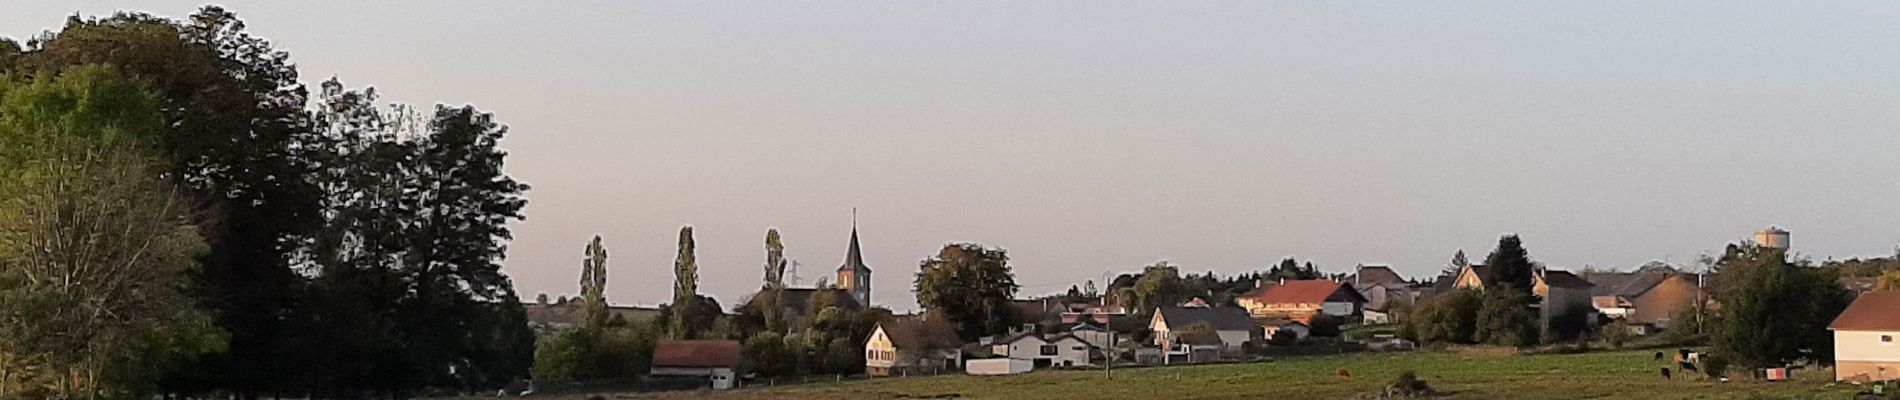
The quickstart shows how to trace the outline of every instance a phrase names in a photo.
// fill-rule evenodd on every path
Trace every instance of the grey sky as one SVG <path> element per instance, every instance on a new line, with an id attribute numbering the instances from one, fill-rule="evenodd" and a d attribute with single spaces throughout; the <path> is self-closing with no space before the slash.
<path id="1" fill-rule="evenodd" d="M 902 310 L 914 307 L 909 285 L 918 261 L 949 241 L 973 240 L 1008 248 L 1026 293 L 1043 293 L 1164 258 L 1193 271 L 1241 272 L 1296 254 L 1335 272 L 1360 262 L 1393 264 L 1409 277 L 1436 271 L 1459 247 L 1481 259 L 1502 232 L 1521 232 L 1533 257 L 1557 267 L 1632 266 L 1654 258 L 1685 262 L 1772 223 L 1790 229 L 1796 250 L 1818 258 L 1892 254 L 1900 236 L 1900 16 L 1900 2 L 1361 2 L 1123 3 L 1097 2 L 677 3 L 485 2 L 228 2 L 261 35 L 290 51 L 310 83 L 336 74 L 353 86 L 374 85 L 394 101 L 473 103 L 511 124 L 509 172 L 536 186 L 506 267 L 525 296 L 575 292 L 583 244 L 600 233 L 612 252 L 609 297 L 617 303 L 653 304 L 669 298 L 675 234 L 684 223 L 697 227 L 702 288 L 730 306 L 759 285 L 766 227 L 779 227 L 807 285 L 837 267 L 844 256 L 852 206 L 859 207 L 866 261 L 874 268 L 874 301 Z M 97 16 L 123 5 L 9 0 L 0 16 L 0 35 L 21 38 L 58 25 L 74 11 Z M 176 18 L 192 12 L 196 2 L 140 1 L 139 9 Z"/>

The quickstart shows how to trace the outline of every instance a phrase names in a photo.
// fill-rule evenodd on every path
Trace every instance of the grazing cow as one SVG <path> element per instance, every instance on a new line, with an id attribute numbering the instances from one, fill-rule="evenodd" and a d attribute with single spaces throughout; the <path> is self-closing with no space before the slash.
<path id="1" fill-rule="evenodd" d="M 1680 364 L 1680 368 L 1685 371 L 1690 372 L 1699 372 L 1698 368 L 1696 367 L 1694 363 L 1690 362 L 1685 362 Z"/>
<path id="2" fill-rule="evenodd" d="M 1660 368 L 1660 372 L 1661 376 L 1667 380 L 1672 379 L 1672 369 L 1665 367 Z"/>
<path id="3" fill-rule="evenodd" d="M 1352 377 L 1350 373 L 1347 369 L 1343 368 L 1336 369 L 1336 376 L 1341 379 L 1350 380 Z"/>
<path id="4" fill-rule="evenodd" d="M 1664 353 L 1659 351 L 1659 352 L 1654 353 L 1654 360 L 1659 361 L 1663 360 L 1664 356 Z"/>

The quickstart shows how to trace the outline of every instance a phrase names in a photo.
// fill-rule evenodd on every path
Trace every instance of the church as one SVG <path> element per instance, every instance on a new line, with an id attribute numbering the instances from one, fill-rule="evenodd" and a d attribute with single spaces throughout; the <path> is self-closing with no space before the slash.
<path id="1" fill-rule="evenodd" d="M 861 253 L 856 223 L 854 218 L 853 225 L 846 256 L 844 262 L 836 271 L 835 284 L 837 288 L 846 292 L 859 304 L 867 307 L 871 305 L 870 299 L 871 285 L 871 270 L 863 261 Z"/>

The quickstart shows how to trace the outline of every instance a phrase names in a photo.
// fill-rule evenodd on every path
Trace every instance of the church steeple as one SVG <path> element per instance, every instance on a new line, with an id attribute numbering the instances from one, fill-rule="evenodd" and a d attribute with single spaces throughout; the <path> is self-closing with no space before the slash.
<path id="1" fill-rule="evenodd" d="M 870 279 L 872 270 L 863 262 L 856 223 L 856 211 L 854 207 L 853 211 L 852 230 L 844 263 L 836 270 L 836 284 L 838 288 L 846 291 L 862 306 L 870 307 L 869 296 L 871 286 Z"/>

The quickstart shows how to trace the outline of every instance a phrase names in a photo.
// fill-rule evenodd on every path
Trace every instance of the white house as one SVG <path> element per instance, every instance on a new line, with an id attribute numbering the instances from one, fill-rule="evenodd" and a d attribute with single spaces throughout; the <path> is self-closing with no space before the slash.
<path id="1" fill-rule="evenodd" d="M 1098 348 L 1112 348 L 1119 342 L 1126 340 L 1126 337 L 1117 336 L 1114 332 L 1104 327 L 1083 323 L 1085 324 L 1076 324 L 1069 329 L 1068 333 L 1074 335 L 1086 342 L 1091 346 Z"/>
<path id="2" fill-rule="evenodd" d="M 1900 379 L 1900 291 L 1876 291 L 1863 294 L 1835 319 L 1829 327 L 1834 334 L 1837 381 L 1875 382 Z"/>
<path id="3" fill-rule="evenodd" d="M 1254 339 L 1258 331 L 1256 324 L 1245 309 L 1233 307 L 1187 308 L 1181 307 L 1158 307 L 1154 313 L 1149 328 L 1153 331 L 1154 344 L 1164 348 L 1172 347 L 1183 332 L 1198 324 L 1206 324 L 1220 339 L 1221 345 L 1230 349 L 1238 349 L 1243 344 Z"/>
<path id="4" fill-rule="evenodd" d="M 905 375 L 911 373 L 934 373 L 947 370 L 955 372 L 962 360 L 959 342 L 953 327 L 942 321 L 925 321 L 920 318 L 906 316 L 877 325 L 865 345 L 866 374 L 870 376 L 882 376 Z"/>
<path id="5" fill-rule="evenodd" d="M 1075 335 L 1066 333 L 1044 337 L 1033 333 L 1024 332 L 1013 335 L 992 342 L 992 353 L 1006 358 L 1031 361 L 1034 367 L 1039 368 L 1054 366 L 1068 367 L 1073 366 L 1089 365 L 1091 353 L 1095 351 L 1095 347 Z"/>

